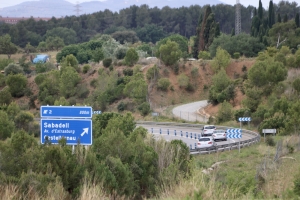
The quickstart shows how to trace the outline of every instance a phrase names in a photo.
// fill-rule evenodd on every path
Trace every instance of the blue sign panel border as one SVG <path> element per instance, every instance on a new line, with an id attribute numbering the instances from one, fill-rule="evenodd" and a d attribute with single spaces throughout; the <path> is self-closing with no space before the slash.
<path id="1" fill-rule="evenodd" d="M 45 142 L 45 138 L 43 141 L 43 138 L 48 134 L 43 132 L 45 128 L 44 127 L 44 123 L 45 121 L 50 122 L 55 122 L 56 124 L 60 123 L 62 127 L 63 126 L 65 126 L 62 124 L 65 124 L 71 121 L 76 123 L 83 122 L 88 122 L 90 126 L 91 127 L 86 127 L 90 129 L 89 131 L 90 135 L 87 142 L 86 141 L 82 142 L 80 140 L 80 134 L 83 134 L 84 130 L 85 127 L 74 127 L 73 129 L 80 132 L 76 133 L 76 135 L 69 136 L 68 133 L 61 133 L 61 135 L 57 136 L 60 139 L 64 137 L 66 138 L 69 137 L 75 137 L 79 138 L 80 145 L 92 145 L 92 120 L 90 119 L 41 119 L 40 122 L 40 133 L 41 133 L 40 137 L 41 144 L 44 144 Z M 78 139 L 77 139 L 73 141 L 75 142 L 71 142 L 67 140 L 67 145 L 77 145 L 78 143 Z M 53 144 L 58 144 L 58 142 L 54 142 L 50 141 L 52 145 Z M 50 137 L 54 136 L 53 134 L 51 135 L 49 134 Z M 80 130 L 80 131 L 77 129 L 79 128 Z M 54 129 L 52 128 L 51 128 L 49 129 Z M 56 139 L 55 141 L 57 141 Z"/>
<path id="2" fill-rule="evenodd" d="M 92 107 L 88 106 L 41 106 L 40 109 L 40 117 L 43 118 L 70 118 L 77 119 L 92 118 L 93 112 Z M 88 111 L 88 114 L 83 113 L 81 117 L 80 115 L 80 108 L 84 112 Z M 52 113 L 53 111 L 55 115 L 49 115 L 48 112 L 46 116 L 46 112 L 50 111 L 50 109 Z M 79 113 L 76 113 L 77 112 Z"/>

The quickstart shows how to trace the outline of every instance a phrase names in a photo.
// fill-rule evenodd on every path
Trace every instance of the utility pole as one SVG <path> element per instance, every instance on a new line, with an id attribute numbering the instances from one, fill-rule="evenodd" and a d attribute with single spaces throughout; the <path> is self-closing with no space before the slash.
<path id="1" fill-rule="evenodd" d="M 79 16 L 80 15 L 80 11 L 83 11 L 79 9 L 81 8 L 80 7 L 82 6 L 80 6 L 78 1 L 77 0 L 75 7 L 76 16 Z"/>
<path id="2" fill-rule="evenodd" d="M 236 0 L 236 6 L 235 21 L 235 35 L 237 35 L 241 33 L 241 5 L 239 0 Z"/>

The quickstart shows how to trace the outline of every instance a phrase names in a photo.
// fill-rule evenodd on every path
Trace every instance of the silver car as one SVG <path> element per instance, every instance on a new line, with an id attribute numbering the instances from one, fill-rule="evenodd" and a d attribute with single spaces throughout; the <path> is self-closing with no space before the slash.
<path id="1" fill-rule="evenodd" d="M 215 141 L 218 140 L 220 140 L 227 141 L 227 137 L 226 130 L 214 130 L 212 136 Z"/>
<path id="2" fill-rule="evenodd" d="M 203 129 L 202 130 L 202 136 L 212 136 L 213 132 L 214 130 L 215 132 L 216 128 L 214 125 L 204 125 Z"/>
<path id="3" fill-rule="evenodd" d="M 197 145 L 197 149 L 205 148 L 209 148 L 216 147 L 216 144 L 213 138 L 214 137 L 202 137 L 198 139 Z"/>

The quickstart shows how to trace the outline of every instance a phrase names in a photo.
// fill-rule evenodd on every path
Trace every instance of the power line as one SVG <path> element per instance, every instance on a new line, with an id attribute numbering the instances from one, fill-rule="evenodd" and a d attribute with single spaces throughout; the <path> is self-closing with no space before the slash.
<path id="1" fill-rule="evenodd" d="M 77 1 L 75 6 L 73 7 L 75 7 L 76 15 L 77 16 L 81 15 L 80 14 L 80 11 L 83 11 L 81 10 L 80 9 L 81 6 L 80 6 L 78 1 Z"/>

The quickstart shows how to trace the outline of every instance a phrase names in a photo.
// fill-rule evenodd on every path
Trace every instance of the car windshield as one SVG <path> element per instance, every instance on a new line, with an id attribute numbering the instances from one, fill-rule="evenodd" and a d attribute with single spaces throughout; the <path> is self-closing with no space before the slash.
<path id="1" fill-rule="evenodd" d="M 206 126 L 205 129 L 215 129 L 215 126 Z"/>
<path id="2" fill-rule="evenodd" d="M 199 141 L 210 141 L 210 138 L 200 138 Z"/>

